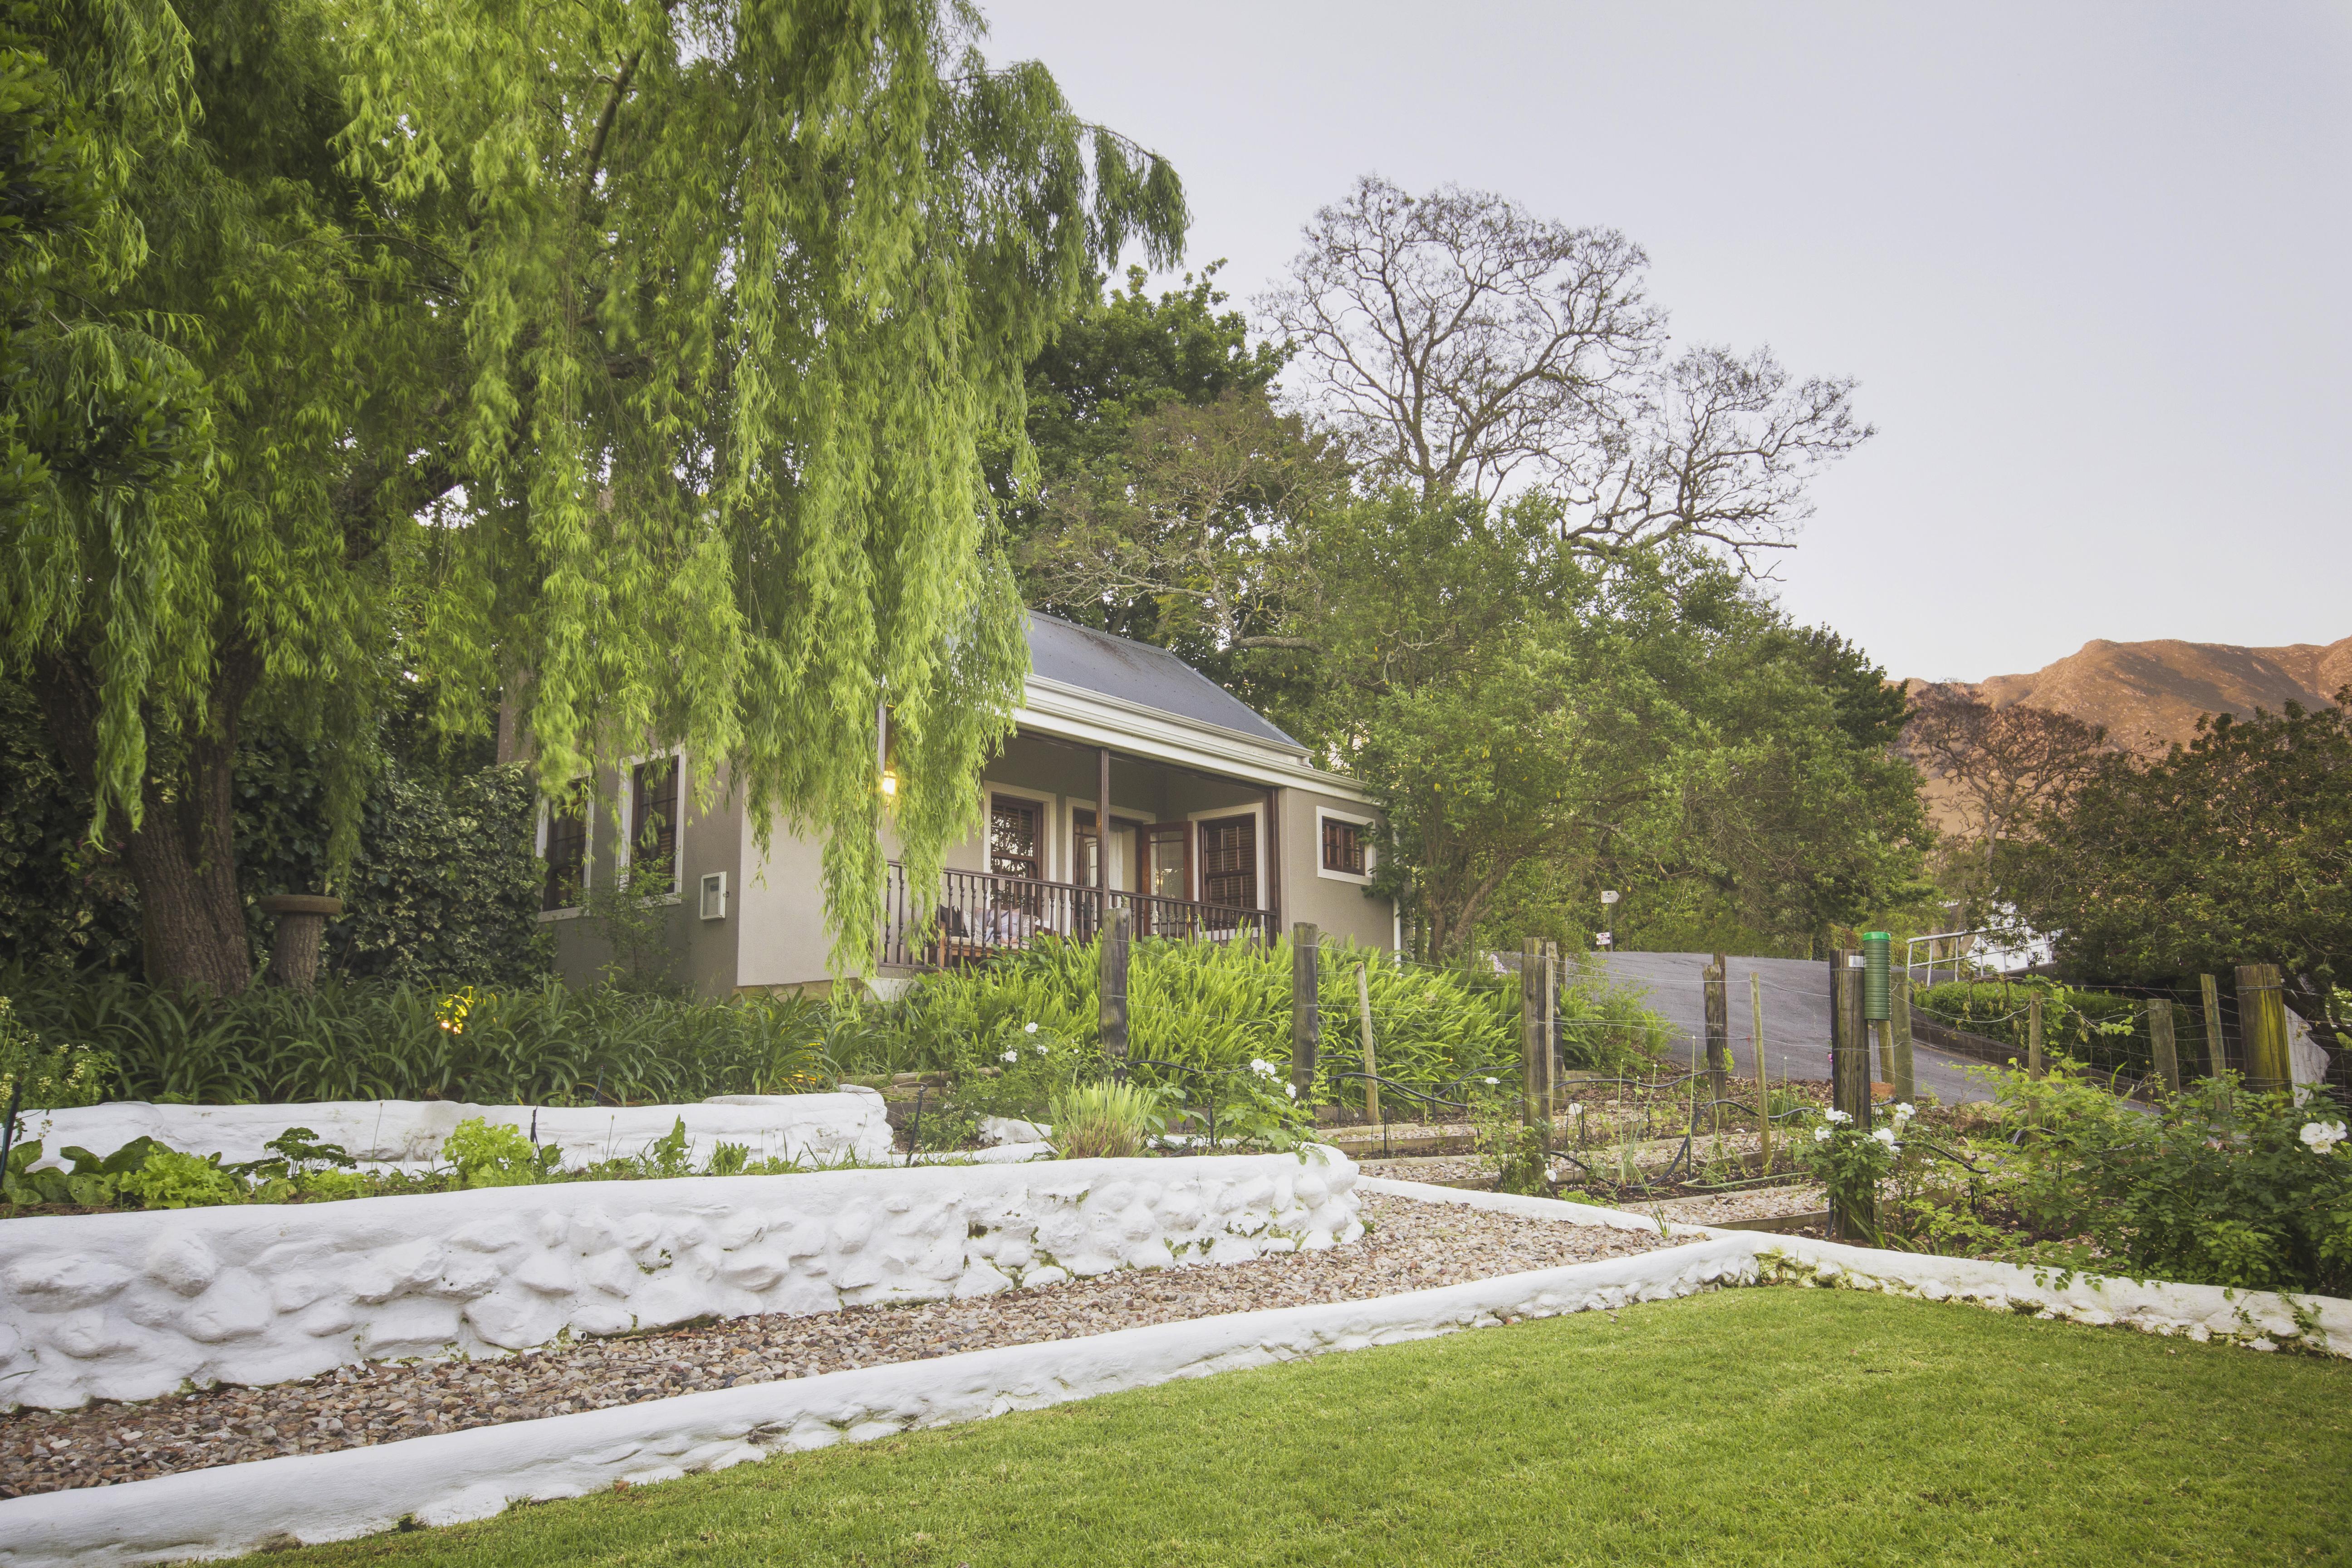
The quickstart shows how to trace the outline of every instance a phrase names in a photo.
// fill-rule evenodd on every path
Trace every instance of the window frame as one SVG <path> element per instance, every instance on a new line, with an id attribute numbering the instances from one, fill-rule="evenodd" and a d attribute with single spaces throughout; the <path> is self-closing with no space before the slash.
<path id="1" fill-rule="evenodd" d="M 542 921 L 579 918 L 585 911 L 586 897 L 591 889 L 595 845 L 595 812 L 592 773 L 572 781 L 580 801 L 582 824 L 582 848 L 577 886 L 578 902 L 552 908 L 545 907 L 545 875 L 553 869 L 546 864 L 557 800 L 543 794 L 540 797 L 534 837 L 535 854 L 542 864 L 542 906 L 536 917 Z"/>
<path id="2" fill-rule="evenodd" d="M 635 837 L 632 829 L 636 770 L 644 765 L 667 759 L 674 763 L 676 770 L 675 808 L 677 819 L 674 825 L 669 884 L 666 890 L 638 895 L 644 903 L 677 904 L 684 902 L 686 829 L 689 798 L 687 752 L 682 746 L 624 758 L 619 764 L 617 783 L 618 841 L 615 849 L 616 884 L 625 884 L 635 855 Z"/>
<path id="3" fill-rule="evenodd" d="M 1206 903 L 1206 872 L 1202 867 L 1206 856 L 1200 847 L 1202 826 L 1206 823 L 1246 816 L 1255 818 L 1253 833 L 1254 884 L 1256 910 L 1270 910 L 1265 802 L 1260 799 L 1187 813 L 1186 818 L 1192 826 L 1194 871 L 1192 897 L 1195 902 Z"/>
<path id="4" fill-rule="evenodd" d="M 995 870 L 993 854 L 993 823 L 996 800 L 1001 797 L 1025 805 L 1035 810 L 1039 869 L 1034 880 L 1051 882 L 1058 880 L 1056 874 L 1060 833 L 1056 830 L 1063 818 L 1056 795 L 1026 788 L 983 781 L 986 794 L 985 811 L 980 842 L 982 870 L 990 876 L 1011 876 Z"/>
<path id="5" fill-rule="evenodd" d="M 1378 868 L 1378 850 L 1372 831 L 1379 825 L 1376 818 L 1319 805 L 1316 806 L 1312 854 L 1316 873 L 1319 878 L 1362 887 L 1370 886 Z M 1324 862 L 1324 836 L 1326 820 L 1341 822 L 1357 827 L 1361 832 L 1365 870 L 1360 874 L 1328 868 Z"/>

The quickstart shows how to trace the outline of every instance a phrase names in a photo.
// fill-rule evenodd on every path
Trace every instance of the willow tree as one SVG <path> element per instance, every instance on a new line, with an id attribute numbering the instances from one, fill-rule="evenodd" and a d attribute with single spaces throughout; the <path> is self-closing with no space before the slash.
<path id="1" fill-rule="evenodd" d="M 6 521 L 6 646 L 98 804 L 93 831 L 121 845 L 142 900 L 152 977 L 237 988 L 250 973 L 226 834 L 236 726 L 263 711 L 335 739 L 334 845 L 347 854 L 376 709 L 401 670 L 434 680 L 446 728 L 475 727 L 503 692 L 552 790 L 614 754 L 677 742 L 726 767 L 762 836 L 776 818 L 824 837 L 824 884 L 844 962 L 866 955 L 880 893 L 877 716 L 887 705 L 901 777 L 895 827 L 919 886 L 974 818 L 978 766 L 1004 731 L 1026 663 L 1019 612 L 978 458 L 983 439 L 1021 447 L 1022 367 L 1130 238 L 1159 262 L 1177 253 L 1184 212 L 1171 170 L 1075 115 L 1041 67 L 991 70 L 975 49 L 976 14 L 929 0 L 592 0 L 561 9 L 465 0 L 84 1 L 43 8 L 39 40 L 84 102 L 131 146 L 113 176 L 145 236 L 140 261 L 98 301 L 194 368 L 210 432 L 201 474 L 121 500 L 154 525 L 136 537 L 59 486 Z M 130 67 L 110 41 L 132 25 L 164 41 Z M 149 584 L 128 612 L 110 584 Z"/>

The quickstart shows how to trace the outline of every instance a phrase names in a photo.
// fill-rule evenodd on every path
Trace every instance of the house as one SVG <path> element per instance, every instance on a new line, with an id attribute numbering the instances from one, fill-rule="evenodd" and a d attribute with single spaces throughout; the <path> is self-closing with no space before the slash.
<path id="1" fill-rule="evenodd" d="M 1332 937 L 1388 950 L 1399 945 L 1394 902 L 1371 891 L 1376 811 L 1352 781 L 1315 768 L 1300 743 L 1169 651 L 1033 614 L 1027 629 L 1032 665 L 1011 738 L 983 771 L 984 831 L 949 851 L 934 921 L 919 921 L 902 866 L 891 860 L 876 968 L 862 978 L 884 992 L 927 969 L 977 961 L 1052 933 L 1087 939 L 1097 930 L 1106 906 L 1128 908 L 1138 937 L 1254 942 L 1307 921 Z M 739 800 L 722 788 L 708 812 L 694 807 L 691 755 L 633 758 L 604 782 L 614 811 L 542 809 L 539 846 L 548 867 L 543 919 L 557 925 L 558 970 L 575 984 L 590 980 L 609 954 L 597 921 L 582 921 L 585 893 L 629 867 L 629 884 L 660 917 L 672 975 L 708 998 L 751 989 L 825 988 L 833 982 L 817 844 L 777 826 L 762 857 Z"/>

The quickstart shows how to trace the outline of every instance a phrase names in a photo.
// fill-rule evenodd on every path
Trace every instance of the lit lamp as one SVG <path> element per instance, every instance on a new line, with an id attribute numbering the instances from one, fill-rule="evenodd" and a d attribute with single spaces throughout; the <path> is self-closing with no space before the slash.
<path id="1" fill-rule="evenodd" d="M 899 783 L 895 764 L 895 734 L 887 705 L 877 705 L 877 758 L 879 794 L 887 800 L 895 799 Z"/>
<path id="2" fill-rule="evenodd" d="M 1621 897 L 1619 890 L 1602 890 L 1600 899 L 1604 907 L 1604 921 L 1608 921 Z M 1596 945 L 1606 950 L 1613 946 L 1613 933 L 1604 923 L 1604 929 L 1596 935 Z"/>

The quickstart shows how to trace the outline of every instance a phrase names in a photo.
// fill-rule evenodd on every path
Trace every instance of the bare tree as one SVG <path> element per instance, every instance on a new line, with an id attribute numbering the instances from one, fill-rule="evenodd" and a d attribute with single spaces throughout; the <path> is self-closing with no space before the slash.
<path id="1" fill-rule="evenodd" d="M 1448 186 L 1418 199 L 1372 175 L 1308 224 L 1290 282 L 1259 301 L 1265 324 L 1297 344 L 1307 406 L 1347 438 L 1372 478 L 1492 498 L 1516 481 L 1551 488 L 1563 500 L 1563 537 L 1595 550 L 1685 534 L 1713 540 L 1738 554 L 1784 545 L 1805 512 L 1804 486 L 1813 471 L 1872 434 L 1852 415 L 1850 381 L 1792 378 L 1763 350 L 1743 358 L 1719 347 L 1693 347 L 1669 361 L 1664 317 L 1644 296 L 1645 255 L 1620 233 L 1542 220 L 1501 196 Z"/>
<path id="2" fill-rule="evenodd" d="M 1952 783 L 1968 837 L 1982 847 L 1988 859 L 2000 842 L 2018 836 L 2034 816 L 2063 809 L 2108 753 L 2105 729 L 2054 710 L 2019 704 L 1995 708 L 1957 685 L 1927 685 L 1913 693 L 1914 712 L 1897 749 L 1930 776 Z"/>

